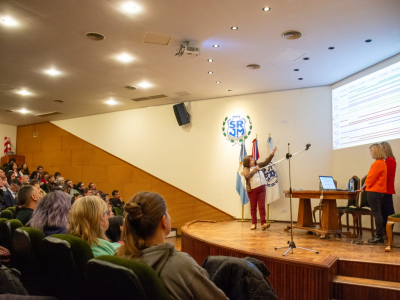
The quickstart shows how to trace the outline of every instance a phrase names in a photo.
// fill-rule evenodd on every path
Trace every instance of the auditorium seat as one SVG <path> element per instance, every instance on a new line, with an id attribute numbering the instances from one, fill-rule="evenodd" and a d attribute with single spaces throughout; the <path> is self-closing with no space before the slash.
<path id="1" fill-rule="evenodd" d="M 372 211 L 370 209 L 367 198 L 367 192 L 362 192 L 359 198 L 359 206 L 358 204 L 356 208 L 349 208 L 347 209 L 348 213 L 352 214 L 355 226 L 357 226 L 357 232 L 360 232 L 361 237 L 362 235 L 362 216 L 365 215 L 370 216 L 371 224 L 371 229 L 372 237 L 376 236 L 375 235 L 374 226 L 374 219 Z M 368 176 L 364 176 L 361 180 L 361 182 L 360 186 L 363 186 L 367 177 Z"/>
<path id="2" fill-rule="evenodd" d="M 4 218 L 0 218 L 0 246 L 1 246 L 5 247 L 4 242 L 4 240 L 3 235 L 1 230 L 3 222 L 4 224 L 8 221 L 9 221 L 8 219 Z"/>
<path id="3" fill-rule="evenodd" d="M 78 237 L 65 234 L 56 234 L 45 238 L 42 242 L 42 255 L 43 259 L 41 264 L 44 275 L 45 288 L 50 295 L 55 297 L 60 300 L 67 300 L 72 299 L 77 300 L 86 298 L 86 291 L 84 277 L 86 265 L 89 260 L 94 258 L 92 250 L 86 241 Z M 108 288 L 114 288 L 108 285 Z"/>
<path id="4" fill-rule="evenodd" d="M 86 276 L 88 295 L 90 299 L 105 300 L 116 298 L 120 300 L 127 299 L 147 299 L 151 300 L 166 299 L 171 299 L 164 285 L 158 275 L 152 268 L 141 262 L 112 256 L 101 256 L 90 260 L 87 265 Z"/>
<path id="5" fill-rule="evenodd" d="M 385 249 L 386 253 L 387 252 L 391 251 L 391 249 L 393 242 L 393 227 L 394 223 L 400 223 L 400 214 L 394 214 L 390 216 L 389 216 L 387 221 L 386 230 L 388 238 L 388 245 Z"/>
<path id="6" fill-rule="evenodd" d="M 117 207 L 113 207 L 112 210 L 114 215 L 117 216 L 122 215 L 122 214 L 121 210 Z"/>
<path id="7" fill-rule="evenodd" d="M 0 212 L 0 218 L 5 218 L 9 220 L 13 219 L 13 215 L 12 211 L 11 211 L 7 209 L 6 209 Z"/>
<path id="8" fill-rule="evenodd" d="M 347 205 L 348 206 L 337 207 L 339 219 L 339 225 L 342 230 L 342 223 L 341 219 L 343 214 L 346 214 L 347 227 L 347 231 L 349 231 L 349 214 L 352 214 L 353 218 L 353 226 L 354 224 L 353 233 L 355 234 L 356 227 L 358 228 L 355 223 L 355 221 L 354 214 L 347 209 L 352 208 L 356 208 L 357 206 L 357 200 L 359 196 L 357 192 L 356 198 L 351 200 L 348 200 Z M 359 177 L 355 176 L 352 176 L 349 180 L 349 185 L 350 187 L 350 182 L 352 178 L 354 181 L 354 190 L 358 190 L 360 186 L 360 181 Z"/>
<path id="9" fill-rule="evenodd" d="M 13 214 L 13 219 L 15 214 L 16 209 L 13 205 L 12 207 L 8 207 L 7 210 L 11 211 Z"/>
<path id="10" fill-rule="evenodd" d="M 21 273 L 21 280 L 24 286 L 30 295 L 44 295 L 45 293 L 43 286 L 43 278 L 40 265 L 42 241 L 45 237 L 44 233 L 36 229 L 28 227 L 21 227 L 16 229 L 13 235 L 13 248 L 14 252 L 13 259 L 15 266 Z"/>
<path id="11" fill-rule="evenodd" d="M 0 218 L 0 233 L 3 244 L 3 246 L 9 250 L 12 256 L 12 239 L 11 232 L 8 226 L 7 222 L 10 220 L 2 218 L 1 220 Z"/>

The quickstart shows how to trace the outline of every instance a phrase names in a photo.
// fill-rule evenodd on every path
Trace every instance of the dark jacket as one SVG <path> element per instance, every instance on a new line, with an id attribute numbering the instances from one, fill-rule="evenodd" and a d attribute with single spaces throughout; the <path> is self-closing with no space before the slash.
<path id="1" fill-rule="evenodd" d="M 121 199 L 111 198 L 110 201 L 113 207 L 123 208 L 121 207 L 123 207 L 125 203 L 120 200 Z"/>
<path id="2" fill-rule="evenodd" d="M 1 211 L 7 208 L 6 205 L 5 199 L 4 197 L 4 193 L 2 189 L 0 189 L 0 211 Z"/>
<path id="3" fill-rule="evenodd" d="M 13 196 L 9 190 L 7 189 L 8 190 L 4 192 L 4 197 L 6 208 L 13 206 L 15 206 L 15 200 Z"/>
<path id="4" fill-rule="evenodd" d="M 20 220 L 23 225 L 26 226 L 27 223 L 31 220 L 33 212 L 33 210 L 29 208 L 21 207 L 19 210 L 18 215 L 17 213 L 16 219 Z"/>
<path id="5" fill-rule="evenodd" d="M 67 229 L 62 227 L 52 227 L 44 226 L 43 231 L 46 236 L 49 236 L 55 234 L 65 234 L 67 233 Z"/>
<path id="6" fill-rule="evenodd" d="M 243 259 L 239 258 L 223 256 L 209 256 L 203 263 L 202 267 L 207 271 L 210 277 L 210 280 L 214 282 L 216 286 L 222 290 L 230 300 L 248 300 L 269 299 L 274 300 L 278 298 L 272 286 L 267 279 L 270 273 L 266 266 L 260 261 L 256 259 L 248 257 Z"/>

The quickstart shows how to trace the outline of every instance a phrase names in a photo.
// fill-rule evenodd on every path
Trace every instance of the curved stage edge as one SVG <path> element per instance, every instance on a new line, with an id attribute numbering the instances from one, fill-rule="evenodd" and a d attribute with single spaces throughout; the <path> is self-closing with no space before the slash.
<path id="1" fill-rule="evenodd" d="M 267 266 L 271 274 L 268 278 L 280 299 L 300 300 L 309 299 L 332 299 L 336 298 L 345 299 L 346 287 L 335 285 L 334 281 L 337 275 L 398 282 L 400 271 L 400 252 L 395 252 L 385 256 L 384 250 L 373 246 L 356 247 L 343 239 L 335 239 L 321 240 L 316 236 L 307 234 L 302 230 L 294 230 L 294 240 L 296 246 L 318 250 L 319 254 L 295 248 L 294 254 L 288 253 L 285 257 L 281 256 L 288 248 L 287 242 L 290 238 L 290 233 L 283 231 L 288 223 L 273 223 L 270 228 L 265 231 L 258 230 L 249 231 L 250 223 L 243 223 L 235 221 L 218 222 L 197 220 L 185 224 L 182 228 L 182 251 L 189 253 L 200 265 L 210 255 L 216 255 L 231 256 L 240 258 L 250 256 L 260 260 Z M 351 286 L 352 297 L 366 293 L 366 286 Z M 382 261 L 368 261 L 368 257 L 373 258 L 382 251 Z M 281 247 L 285 247 L 276 251 L 274 247 Z"/>

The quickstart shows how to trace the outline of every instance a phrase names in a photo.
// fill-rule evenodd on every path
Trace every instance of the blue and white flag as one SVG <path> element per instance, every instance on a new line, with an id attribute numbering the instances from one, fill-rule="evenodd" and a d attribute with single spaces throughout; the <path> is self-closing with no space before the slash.
<path id="1" fill-rule="evenodd" d="M 279 199 L 280 198 L 278 180 L 278 176 L 277 172 L 276 165 L 271 165 L 271 164 L 264 168 L 263 170 L 267 185 L 266 186 L 266 203 L 269 204 Z M 271 137 L 269 137 L 267 141 L 267 148 L 269 145 L 270 151 L 271 153 L 273 149 L 273 141 Z"/>
<path id="2" fill-rule="evenodd" d="M 237 172 L 236 183 L 236 190 L 239 194 L 242 205 L 244 205 L 249 202 L 249 198 L 246 191 L 245 186 L 246 184 L 244 176 L 242 176 L 243 164 L 243 160 L 247 155 L 244 142 L 243 140 L 241 147 L 241 150 L 239 160 L 239 167 Z"/>

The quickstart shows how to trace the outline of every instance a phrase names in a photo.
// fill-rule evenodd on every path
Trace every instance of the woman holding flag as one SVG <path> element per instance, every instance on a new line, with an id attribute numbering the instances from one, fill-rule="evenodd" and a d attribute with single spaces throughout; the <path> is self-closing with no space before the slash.
<path id="1" fill-rule="evenodd" d="M 277 149 L 276 146 L 272 151 L 269 157 L 267 157 L 264 161 L 257 163 L 257 159 L 259 158 L 259 154 L 257 145 L 258 143 L 256 138 L 253 142 L 253 148 L 252 155 L 246 156 L 243 160 L 243 169 L 242 174 L 246 180 L 246 190 L 250 200 L 251 212 L 252 223 L 251 230 L 255 230 L 257 222 L 257 203 L 259 209 L 261 226 L 262 230 L 269 228 L 270 224 L 267 224 L 265 218 L 266 213 L 265 209 L 266 189 L 266 182 L 265 177 L 263 172 L 259 169 L 267 166 L 272 160 Z"/>

